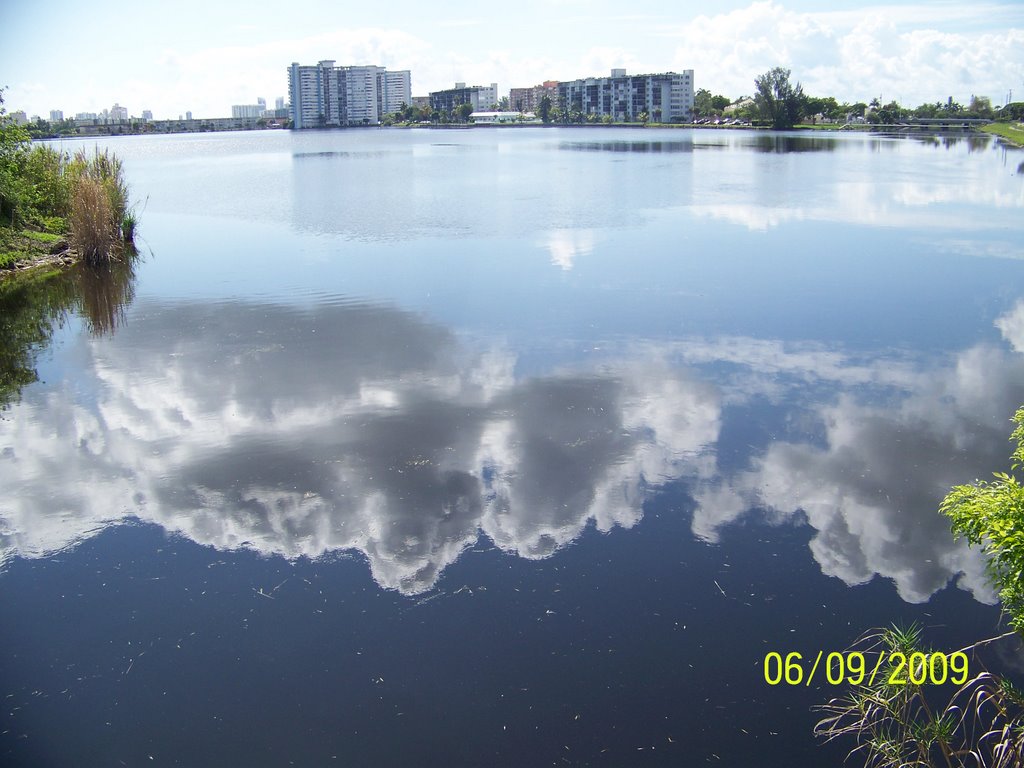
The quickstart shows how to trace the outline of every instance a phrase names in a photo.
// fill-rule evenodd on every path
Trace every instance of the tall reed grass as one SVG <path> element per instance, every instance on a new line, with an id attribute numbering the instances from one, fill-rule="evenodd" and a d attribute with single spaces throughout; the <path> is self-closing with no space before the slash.
<path id="1" fill-rule="evenodd" d="M 86 262 L 92 264 L 103 263 L 118 255 L 125 245 L 133 243 L 137 220 L 128 202 L 128 187 L 124 177 L 122 161 L 107 150 L 101 152 L 97 148 L 91 156 L 80 149 L 70 161 L 65 172 L 71 181 L 72 194 L 70 218 L 71 243 Z"/>
<path id="2" fill-rule="evenodd" d="M 102 182 L 89 176 L 82 176 L 75 185 L 70 220 L 71 241 L 74 248 L 88 265 L 96 265 L 108 262 L 117 245 L 115 233 L 115 220 L 109 196 Z"/>

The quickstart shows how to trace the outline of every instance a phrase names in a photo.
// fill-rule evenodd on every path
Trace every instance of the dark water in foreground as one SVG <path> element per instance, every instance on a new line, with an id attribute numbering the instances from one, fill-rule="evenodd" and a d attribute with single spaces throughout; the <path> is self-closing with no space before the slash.
<path id="1" fill-rule="evenodd" d="M 759 765 L 838 765 L 846 749 L 815 745 L 812 706 L 839 692 L 827 685 L 767 686 L 764 654 L 842 650 L 868 627 L 918 620 L 935 646 L 952 649 L 995 633 L 999 620 L 978 554 L 953 541 L 935 508 L 949 486 L 1007 466 L 1009 417 L 1024 400 L 1024 184 L 1019 155 L 988 143 L 675 131 L 500 129 L 471 131 L 358 131 L 133 138 L 115 141 L 142 211 L 142 259 L 105 281 L 77 273 L 3 295 L 4 362 L 22 373 L 0 418 L 0 696 L 0 762 L 11 765 Z M 1014 668 L 1021 662 L 1010 647 L 991 659 Z"/>

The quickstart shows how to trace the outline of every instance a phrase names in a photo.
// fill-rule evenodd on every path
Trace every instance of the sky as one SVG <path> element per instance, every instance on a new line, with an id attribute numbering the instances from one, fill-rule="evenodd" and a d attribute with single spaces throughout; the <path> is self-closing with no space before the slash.
<path id="1" fill-rule="evenodd" d="M 637 74 L 693 69 L 695 86 L 734 98 L 752 94 L 754 77 L 778 65 L 789 69 L 808 95 L 833 96 L 840 101 L 894 100 L 908 107 L 952 98 L 966 105 L 972 95 L 988 96 L 994 105 L 1024 100 L 1024 4 L 1020 0 L 930 1 L 882 4 L 868 0 L 725 0 L 715 3 L 683 1 L 528 0 L 498 4 L 464 0 L 436 3 L 390 0 L 386 3 L 307 1 L 294 4 L 265 4 L 257 0 L 178 0 L 174 3 L 117 0 L 73 1 L 4 0 L 0 16 L 0 79 L 6 110 L 48 117 L 50 110 L 99 112 L 118 103 L 136 117 L 148 108 L 158 120 L 191 113 L 197 118 L 230 116 L 231 105 L 287 97 L 287 67 L 293 62 L 308 64 L 331 58 L 338 64 L 372 64 L 411 71 L 413 96 L 450 87 L 457 81 L 473 84 L 498 83 L 500 93 L 541 82 L 607 75 L 613 66 Z"/>

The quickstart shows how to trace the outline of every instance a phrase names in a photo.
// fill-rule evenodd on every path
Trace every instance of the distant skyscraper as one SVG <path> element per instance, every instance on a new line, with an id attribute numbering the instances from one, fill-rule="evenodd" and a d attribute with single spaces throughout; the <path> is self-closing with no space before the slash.
<path id="1" fill-rule="evenodd" d="M 265 101 L 261 99 L 262 104 L 244 105 L 233 105 L 231 109 L 232 111 L 232 118 L 259 118 L 263 117 L 266 111 L 265 106 Z"/>
<path id="2" fill-rule="evenodd" d="M 51 123 L 60 122 L 64 121 L 64 116 L 62 110 L 51 110 L 49 114 L 49 119 Z"/>
<path id="3" fill-rule="evenodd" d="M 121 106 L 116 102 L 110 111 L 110 119 L 115 122 L 124 122 L 128 120 L 128 112 L 127 108 Z"/>
<path id="4" fill-rule="evenodd" d="M 145 109 L 147 110 L 142 110 L 141 116 L 144 121 L 152 121 L 153 117 L 151 110 Z"/>
<path id="5" fill-rule="evenodd" d="M 391 72 L 380 66 L 335 66 L 334 60 L 324 60 L 313 66 L 293 63 L 289 70 L 289 94 L 291 118 L 295 129 L 322 127 L 379 124 L 384 114 L 397 111 L 402 103 L 411 104 L 411 77 L 408 70 Z"/>
<path id="6" fill-rule="evenodd" d="M 285 97 L 277 97 L 275 100 L 275 110 L 281 110 L 285 108 Z"/>
<path id="7" fill-rule="evenodd" d="M 186 111 L 185 115 L 185 119 L 190 121 L 193 119 L 191 111 Z"/>

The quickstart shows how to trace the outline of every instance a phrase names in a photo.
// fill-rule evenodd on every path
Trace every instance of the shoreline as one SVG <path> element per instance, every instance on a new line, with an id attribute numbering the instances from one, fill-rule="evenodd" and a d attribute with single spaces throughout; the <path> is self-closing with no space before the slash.
<path id="1" fill-rule="evenodd" d="M 71 247 L 66 239 L 61 239 L 55 245 L 37 241 L 34 245 L 23 251 L 16 257 L 5 262 L 0 269 L 0 282 L 12 279 L 16 276 L 36 271 L 42 268 L 64 268 L 72 266 L 80 262 L 80 257 Z"/>
<path id="2" fill-rule="evenodd" d="M 0 228 L 0 280 L 8 280 L 14 276 L 44 268 L 65 268 L 81 262 L 81 258 L 71 247 L 67 236 L 27 229 L 15 230 L 9 227 Z M 404 124 L 387 126 L 357 126 L 307 129 L 312 132 L 354 129 L 451 130 L 506 128 L 583 128 L 606 129 L 610 128 L 715 130 L 774 131 L 770 127 L 753 125 L 703 125 L 688 123 L 615 123 L 549 124 L 523 123 Z M 904 130 L 894 135 L 901 137 L 919 137 L 939 135 L 962 137 L 984 134 L 1005 145 L 1017 149 L 1024 149 L 1024 124 L 994 122 L 977 128 L 951 131 Z M 871 125 L 800 124 L 789 130 L 798 133 L 847 133 L 852 132 L 893 136 L 893 132 Z M 182 136 L 196 131 L 184 131 L 154 134 L 109 134 L 107 138 L 123 136 Z M 225 129 L 219 132 L 264 131 L 268 129 Z M 61 138 L 98 138 L 93 135 Z M 35 141 L 52 141 L 55 139 L 38 139 Z"/>
<path id="3" fill-rule="evenodd" d="M 0 226 L 0 277 L 34 268 L 35 266 L 69 262 L 75 260 L 75 255 L 71 248 L 70 238 L 67 232 L 67 221 L 62 219 L 59 226 L 54 226 L 55 231 L 48 231 L 27 226 L 15 227 L 8 225 Z"/>
<path id="4" fill-rule="evenodd" d="M 272 132 L 284 131 L 300 133 L 315 133 L 324 131 L 369 130 L 465 130 L 505 128 L 573 128 L 600 129 L 664 129 L 769 131 L 783 133 L 765 125 L 725 125 L 681 123 L 571 123 L 507 122 L 503 123 L 467 123 L 405 124 L 358 126 L 337 126 L 304 129 L 228 128 L 211 131 L 173 131 L 126 133 L 95 133 L 35 138 L 34 142 L 56 142 L 68 140 L 85 140 L 103 138 L 117 138 L 196 135 L 213 133 Z M 993 122 L 977 128 L 936 130 L 910 124 L 900 127 L 898 134 L 909 136 L 944 135 L 968 136 L 983 133 L 1001 138 L 1014 147 L 1024 147 L 1024 130 L 1013 124 Z M 787 130 L 792 132 L 858 133 L 891 135 L 897 130 L 867 123 L 863 124 L 798 124 Z"/>

